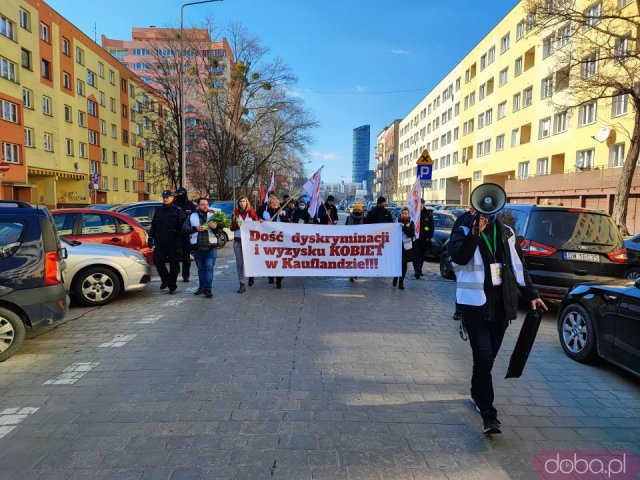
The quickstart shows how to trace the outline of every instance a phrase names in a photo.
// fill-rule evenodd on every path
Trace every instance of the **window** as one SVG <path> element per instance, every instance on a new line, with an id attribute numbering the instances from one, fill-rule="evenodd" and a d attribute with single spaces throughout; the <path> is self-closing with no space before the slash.
<path id="1" fill-rule="evenodd" d="M 480 113 L 478 116 L 478 129 L 480 129 L 484 127 L 484 113 Z"/>
<path id="2" fill-rule="evenodd" d="M 43 110 L 43 114 L 51 116 L 52 114 L 51 100 L 48 96 L 43 96 L 43 104 L 42 102 Z"/>
<path id="3" fill-rule="evenodd" d="M 498 119 L 501 119 L 505 117 L 506 115 L 506 106 L 507 102 L 505 101 L 498 104 L 498 111 L 497 116 L 498 114 Z"/>
<path id="4" fill-rule="evenodd" d="M 533 97 L 533 87 L 529 87 L 523 91 L 523 99 L 524 107 L 528 107 L 528 106 L 532 105 Z"/>
<path id="5" fill-rule="evenodd" d="M 505 136 L 506 135 L 502 134 L 496 137 L 496 151 L 500 151 L 504 150 L 504 144 Z"/>
<path id="6" fill-rule="evenodd" d="M 487 54 L 485 54 L 481 56 L 480 61 L 480 69 L 481 71 L 485 69 L 487 64 Z"/>
<path id="7" fill-rule="evenodd" d="M 547 36 L 543 41 L 542 47 L 543 53 L 542 52 L 543 59 L 546 58 L 552 54 L 555 50 L 555 37 L 552 33 L 552 35 Z"/>
<path id="8" fill-rule="evenodd" d="M 552 75 L 543 79 L 541 83 L 541 98 L 544 99 L 550 97 L 553 93 L 553 77 Z"/>
<path id="9" fill-rule="evenodd" d="M 546 156 L 545 158 L 541 158 L 537 160 L 536 165 L 536 175 L 540 176 L 542 175 L 546 175 L 549 173 L 548 166 L 548 159 Z"/>
<path id="10" fill-rule="evenodd" d="M 80 65 L 84 65 L 84 52 L 80 47 L 76 47 L 76 62 L 80 64 Z"/>
<path id="11" fill-rule="evenodd" d="M 474 171 L 473 174 L 473 180 L 476 181 L 480 181 L 482 177 L 482 172 L 480 171 Z"/>
<path id="12" fill-rule="evenodd" d="M 582 105 L 579 108 L 579 127 L 595 123 L 596 119 L 597 109 L 597 105 L 596 100 Z"/>
<path id="13" fill-rule="evenodd" d="M 41 63 L 41 76 L 47 80 L 51 80 L 52 78 L 51 63 L 48 61 L 42 58 Z"/>
<path id="14" fill-rule="evenodd" d="M 69 138 L 65 139 L 66 155 L 69 156 L 73 156 L 74 154 L 74 144 L 72 139 L 67 139 Z"/>
<path id="15" fill-rule="evenodd" d="M 78 124 L 83 127 L 87 126 L 86 125 L 86 113 L 82 111 L 79 110 L 78 113 Z"/>
<path id="16" fill-rule="evenodd" d="M 45 42 L 49 44 L 49 27 L 45 24 L 41 22 L 40 25 L 40 39 Z"/>
<path id="17" fill-rule="evenodd" d="M 23 107 L 31 109 L 33 109 L 33 93 L 30 89 L 24 88 L 23 89 Z"/>
<path id="18" fill-rule="evenodd" d="M 595 154 L 595 149 L 589 149 L 585 150 L 577 151 L 576 160 L 576 168 L 579 169 L 592 168 L 594 164 Z"/>
<path id="19" fill-rule="evenodd" d="M 7 142 L 2 142 L 3 161 L 7 163 L 18 164 L 20 163 L 20 147 L 19 145 Z"/>
<path id="20" fill-rule="evenodd" d="M 0 100 L 0 103 L 2 107 L 1 115 L 3 120 L 14 123 L 18 123 L 18 105 L 8 101 L 4 100 Z"/>
<path id="21" fill-rule="evenodd" d="M 612 97 L 612 117 L 615 117 L 623 115 L 627 113 L 628 103 L 628 98 L 627 94 L 623 94 Z"/>
<path id="22" fill-rule="evenodd" d="M 505 68 L 499 72 L 499 85 L 500 87 L 505 85 L 508 81 L 508 68 L 509 67 Z"/>
<path id="23" fill-rule="evenodd" d="M 33 138 L 34 133 L 32 128 L 25 127 L 24 129 L 25 139 L 25 147 L 34 147 Z"/>
<path id="24" fill-rule="evenodd" d="M 523 179 L 524 179 L 528 178 L 529 174 L 529 163 L 527 160 L 526 162 L 522 162 L 518 163 L 518 178 Z"/>
<path id="25" fill-rule="evenodd" d="M 122 116 L 123 118 L 127 118 L 128 114 L 128 109 L 126 104 L 122 104 Z"/>
<path id="26" fill-rule="evenodd" d="M 569 43 L 571 38 L 571 29 L 569 24 L 563 26 L 558 30 L 556 48 L 559 49 L 563 47 Z"/>
<path id="27" fill-rule="evenodd" d="M 111 124 L 111 137 L 115 139 L 116 137 L 117 139 L 117 128 L 115 124 Z"/>
<path id="28" fill-rule="evenodd" d="M 616 62 L 621 63 L 625 61 L 631 54 L 629 44 L 630 46 L 630 34 L 628 34 L 621 38 L 617 38 L 615 41 L 615 50 L 614 57 Z"/>
<path id="29" fill-rule="evenodd" d="M 519 128 L 512 130 L 511 139 L 511 147 L 514 147 L 518 145 L 519 143 L 519 132 L 520 132 Z"/>
<path id="30" fill-rule="evenodd" d="M 516 29 L 516 41 L 518 41 L 523 38 L 525 29 L 525 23 L 526 22 L 522 21 L 517 24 Z"/>
<path id="31" fill-rule="evenodd" d="M 96 77 L 95 73 L 90 70 L 87 70 L 87 84 L 92 85 L 90 86 L 96 87 Z"/>
<path id="32" fill-rule="evenodd" d="M 21 50 L 21 64 L 23 68 L 28 68 L 26 69 L 32 70 L 32 55 L 30 51 L 23 48 Z"/>
<path id="33" fill-rule="evenodd" d="M 100 153 L 100 159 L 102 163 L 107 163 L 107 152 L 106 148 L 101 148 Z"/>
<path id="34" fill-rule="evenodd" d="M 453 131 L 453 140 L 455 141 L 459 139 L 459 127 L 455 127 Z"/>
<path id="35" fill-rule="evenodd" d="M 88 111 L 89 115 L 93 116 L 97 116 L 97 105 L 94 101 L 90 100 L 88 100 L 87 103 Z"/>
<path id="36" fill-rule="evenodd" d="M 460 102 L 457 102 L 454 107 L 454 116 L 458 116 L 460 112 Z"/>
<path id="37" fill-rule="evenodd" d="M 501 54 L 507 51 L 510 47 L 510 33 L 507 33 L 506 35 L 502 37 L 501 42 Z"/>
<path id="38" fill-rule="evenodd" d="M 116 103 L 115 98 L 111 97 L 110 98 L 110 110 L 115 113 L 116 111 Z"/>
<path id="39" fill-rule="evenodd" d="M 129 185 L 130 183 L 131 182 L 127 179 L 125 179 L 124 182 L 124 189 L 127 193 L 130 189 Z"/>
<path id="40" fill-rule="evenodd" d="M 61 48 L 62 54 L 68 57 L 70 56 L 70 44 L 69 40 L 64 37 L 62 37 L 62 43 Z"/>
<path id="41" fill-rule="evenodd" d="M 551 117 L 548 117 L 541 120 L 540 119 L 539 126 L 539 138 L 541 139 L 549 137 L 551 132 Z"/>
<path id="42" fill-rule="evenodd" d="M 469 96 L 469 102 L 470 106 L 473 106 L 475 103 L 475 92 L 471 92 Z"/>
<path id="43" fill-rule="evenodd" d="M 597 73 L 598 67 L 598 57 L 597 53 L 593 53 L 583 58 L 581 62 L 581 75 L 583 79 L 589 78 Z"/>
<path id="44" fill-rule="evenodd" d="M 66 90 L 71 90 L 71 78 L 69 73 L 65 72 L 63 72 L 63 88 L 68 89 Z"/>
<path id="45" fill-rule="evenodd" d="M 461 86 L 461 77 L 458 77 L 455 82 L 455 90 L 456 92 L 460 90 Z"/>
<path id="46" fill-rule="evenodd" d="M 132 183 L 132 190 L 133 192 L 137 192 L 138 190 L 138 182 L 135 180 L 133 180 Z"/>
<path id="47" fill-rule="evenodd" d="M 486 85 L 484 84 L 480 86 L 479 91 L 479 100 L 481 100 L 485 98 L 486 94 Z"/>
<path id="48" fill-rule="evenodd" d="M 118 179 L 114 177 L 112 180 L 112 190 L 117 191 L 118 189 Z M 129 227 L 130 230 L 131 228 L 126 222 L 122 222 L 121 225 L 122 226 Z M 127 233 L 126 231 L 122 233 Z"/>
<path id="49" fill-rule="evenodd" d="M 115 73 L 113 70 L 109 70 L 109 82 L 111 85 L 115 85 Z"/>
<path id="50" fill-rule="evenodd" d="M 521 108 L 521 95 L 522 94 L 518 93 L 513 96 L 513 112 L 519 111 Z"/>
<path id="51" fill-rule="evenodd" d="M 19 10 L 19 23 L 21 27 L 29 31 L 31 30 L 30 13 L 25 10 L 21 8 Z"/>
<path id="52" fill-rule="evenodd" d="M 44 150 L 50 152 L 54 151 L 53 150 L 53 141 L 52 134 L 50 133 L 44 133 Z"/>
<path id="53" fill-rule="evenodd" d="M 125 129 L 123 129 L 122 132 L 122 142 L 124 143 L 128 143 L 129 139 L 129 135 L 127 130 Z"/>
<path id="54" fill-rule="evenodd" d="M 100 122 L 100 134 L 102 135 L 106 135 L 106 124 L 105 120 L 101 119 Z"/>
<path id="55" fill-rule="evenodd" d="M 100 78 L 104 78 L 104 64 L 100 62 L 98 62 L 98 75 Z"/>
<path id="56" fill-rule="evenodd" d="M 592 27 L 597 25 L 600 23 L 602 10 L 602 6 L 601 2 L 597 2 L 591 6 L 583 12 L 584 23 L 583 26 L 583 31 L 587 31 Z"/>
<path id="57" fill-rule="evenodd" d="M 76 81 L 76 92 L 81 96 L 85 96 L 85 92 L 84 83 L 82 80 L 78 79 Z"/>
<path id="58" fill-rule="evenodd" d="M 491 140 L 489 139 L 484 141 L 484 146 L 483 144 L 484 150 L 484 154 L 486 155 L 491 153 Z"/>
<path id="59" fill-rule="evenodd" d="M 88 132 L 89 144 L 94 145 L 98 145 L 98 132 L 93 130 L 89 130 Z"/>
<path id="60" fill-rule="evenodd" d="M 0 57 L 0 77 L 4 78 L 11 81 L 15 82 L 17 81 L 16 72 L 17 71 L 16 64 L 7 59 Z"/>
<path id="61" fill-rule="evenodd" d="M 495 46 L 492 46 L 488 51 L 487 55 L 487 59 L 488 65 L 492 64 L 495 60 Z"/>
<path id="62" fill-rule="evenodd" d="M 568 126 L 568 112 L 564 111 L 566 112 L 561 112 L 554 115 L 554 134 L 562 133 L 566 131 Z"/>
<path id="63" fill-rule="evenodd" d="M 624 143 L 619 143 L 611 146 L 610 150 L 609 167 L 621 167 L 624 162 Z"/>
<path id="64" fill-rule="evenodd" d="M 112 165 L 117 166 L 118 164 L 118 160 L 117 153 L 116 151 L 112 151 Z"/>
<path id="65" fill-rule="evenodd" d="M 69 123 L 72 123 L 72 107 L 68 105 L 64 105 L 64 120 Z"/>
<path id="66" fill-rule="evenodd" d="M 103 214 L 93 214 L 85 213 L 82 217 L 82 228 L 81 235 L 107 234 L 109 235 L 117 233 L 115 217 Z M 106 189 L 104 181 L 105 177 L 103 177 L 102 188 Z"/>
<path id="67" fill-rule="evenodd" d="M 517 77 L 518 76 L 522 73 L 523 65 L 523 59 L 524 58 L 520 57 L 515 60 L 514 75 L 515 76 Z"/>
<path id="68" fill-rule="evenodd" d="M 620 9 L 621 9 L 630 4 L 631 4 L 632 0 L 618 0 L 617 3 L 617 8 Z"/>

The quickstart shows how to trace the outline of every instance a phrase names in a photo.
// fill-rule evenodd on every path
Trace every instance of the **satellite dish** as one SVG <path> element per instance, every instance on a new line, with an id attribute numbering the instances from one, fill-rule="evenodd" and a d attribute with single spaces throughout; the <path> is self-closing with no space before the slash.
<path id="1" fill-rule="evenodd" d="M 606 141 L 608 139 L 611 132 L 611 127 L 609 126 L 602 126 L 597 133 L 594 138 L 599 142 L 602 143 Z"/>

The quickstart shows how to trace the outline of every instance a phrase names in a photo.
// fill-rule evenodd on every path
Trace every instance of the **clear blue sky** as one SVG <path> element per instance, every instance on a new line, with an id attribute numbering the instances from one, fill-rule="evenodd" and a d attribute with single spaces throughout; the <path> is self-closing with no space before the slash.
<path id="1" fill-rule="evenodd" d="M 313 169 L 325 164 L 323 179 L 328 182 L 351 178 L 352 129 L 364 124 L 371 124 L 372 144 L 371 165 L 373 169 L 373 148 L 377 132 L 396 118 L 403 118 L 429 91 L 445 75 L 484 37 L 515 4 L 518 0 L 494 0 L 489 2 L 474 0 L 445 1 L 425 0 L 327 0 L 321 1 L 299 0 L 225 0 L 224 2 L 193 6 L 185 8 L 185 24 L 197 23 L 201 17 L 211 14 L 221 22 L 240 21 L 292 67 L 299 79 L 298 89 L 320 122 L 308 155 Z M 181 2 L 165 0 L 111 0 L 107 2 L 79 0 L 48 0 L 50 5 L 91 37 L 96 24 L 98 43 L 101 34 L 118 39 L 130 39 L 132 27 L 159 26 L 178 26 Z M 381 94 L 372 92 L 415 91 Z"/>

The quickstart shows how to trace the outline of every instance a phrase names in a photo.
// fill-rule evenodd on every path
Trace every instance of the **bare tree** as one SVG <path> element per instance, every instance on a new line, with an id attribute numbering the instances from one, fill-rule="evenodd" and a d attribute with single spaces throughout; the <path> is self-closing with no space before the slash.
<path id="1" fill-rule="evenodd" d="M 525 4 L 528 27 L 537 26 L 543 39 L 543 49 L 548 49 L 547 53 L 554 52 L 553 82 L 556 90 L 552 102 L 558 111 L 574 110 L 599 100 L 608 105 L 617 102 L 626 109 L 629 101 L 633 107 L 634 122 L 630 133 L 620 124 L 616 125 L 616 130 L 629 136 L 630 144 L 621 172 L 613 207 L 613 219 L 624 234 L 628 233 L 626 226 L 627 208 L 630 189 L 640 150 L 640 53 L 638 49 L 638 37 L 640 30 L 640 0 L 602 0 L 595 3 L 578 0 L 527 0 Z"/>

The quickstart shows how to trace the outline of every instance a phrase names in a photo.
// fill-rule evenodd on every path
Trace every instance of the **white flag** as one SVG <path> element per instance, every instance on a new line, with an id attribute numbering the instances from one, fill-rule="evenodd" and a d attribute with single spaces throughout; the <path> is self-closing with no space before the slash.
<path id="1" fill-rule="evenodd" d="M 272 175 L 271 180 L 269 186 L 267 190 L 267 195 L 269 195 L 269 192 L 275 192 L 275 183 L 274 172 L 272 172 Z M 264 200 L 268 200 L 268 198 Z"/>
<path id="2" fill-rule="evenodd" d="M 315 218 L 320 205 L 323 203 L 320 197 L 321 175 L 321 171 L 323 167 L 322 167 L 317 171 L 315 172 L 311 178 L 303 185 L 302 189 L 310 198 L 310 202 L 308 210 L 311 218 Z"/>
<path id="3" fill-rule="evenodd" d="M 422 188 L 421 183 L 419 177 L 416 177 L 416 180 L 414 184 L 410 193 L 408 201 L 408 205 L 410 212 L 411 220 L 414 222 L 416 239 L 418 239 L 420 234 L 420 225 L 421 203 L 421 196 Z"/>

